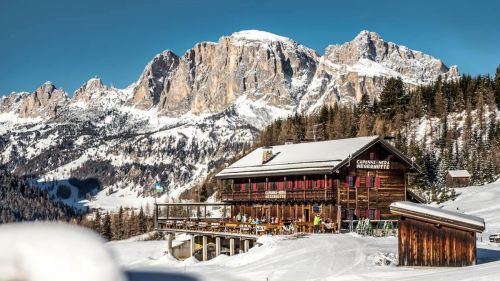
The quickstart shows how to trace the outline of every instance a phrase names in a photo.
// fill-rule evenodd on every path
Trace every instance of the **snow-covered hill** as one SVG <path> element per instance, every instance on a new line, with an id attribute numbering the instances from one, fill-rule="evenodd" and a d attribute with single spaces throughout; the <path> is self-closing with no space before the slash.
<path id="1" fill-rule="evenodd" d="M 500 180 L 497 180 L 496 182 L 479 186 L 472 186 L 464 188 L 456 188 L 455 190 L 458 195 L 455 200 L 446 202 L 440 205 L 443 208 L 456 211 L 481 217 L 485 219 L 486 226 L 486 230 L 483 232 L 482 237 L 483 242 L 487 242 L 490 234 L 496 233 L 500 233 Z"/>
<path id="2" fill-rule="evenodd" d="M 50 82 L 45 83 L 32 93 L 13 93 L 0 99 L 0 163 L 12 173 L 33 176 L 33 182 L 46 188 L 69 204 L 111 208 L 142 205 L 151 201 L 154 181 L 159 177 L 173 199 L 202 181 L 214 168 L 241 152 L 253 142 L 263 127 L 276 119 L 296 113 L 315 111 L 324 104 L 356 102 L 365 93 L 376 99 L 388 77 L 401 77 L 408 88 L 431 82 L 441 75 L 445 80 L 459 77 L 455 67 L 449 68 L 433 57 L 384 40 L 374 32 L 362 31 L 353 41 L 328 47 L 323 56 L 291 39 L 262 31 L 248 30 L 221 37 L 218 42 L 201 42 L 180 57 L 168 50 L 154 57 L 147 65 L 138 80 L 125 89 L 118 89 L 104 85 L 100 78 L 93 78 L 85 83 L 71 96 Z"/>

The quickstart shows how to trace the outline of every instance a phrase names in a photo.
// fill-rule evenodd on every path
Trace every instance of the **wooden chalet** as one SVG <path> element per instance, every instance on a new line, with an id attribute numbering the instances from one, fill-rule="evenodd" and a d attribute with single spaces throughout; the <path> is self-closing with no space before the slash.
<path id="1" fill-rule="evenodd" d="M 368 218 L 372 220 L 386 220 L 395 218 L 389 207 L 392 202 L 416 198 L 412 196 L 407 188 L 409 175 L 418 172 L 418 168 L 412 161 L 384 139 L 378 136 L 362 137 L 306 143 L 290 144 L 259 148 L 226 168 L 216 175 L 221 189 L 222 201 L 231 205 L 231 215 L 233 219 L 238 213 L 247 217 L 263 219 L 277 218 L 279 222 L 287 222 L 311 224 L 315 214 L 319 214 L 323 220 L 332 223 L 337 227 L 343 222 Z"/>
<path id="2" fill-rule="evenodd" d="M 482 232 L 485 228 L 485 224 L 482 218 L 420 204 L 409 202 L 395 202 L 389 207 L 394 214 L 399 215 L 398 228 L 398 241 L 399 265 L 404 266 L 464 266 L 476 264 L 476 232 Z"/>
<path id="3" fill-rule="evenodd" d="M 445 182 L 447 187 L 455 188 L 460 187 L 465 187 L 470 185 L 470 180 L 471 176 L 469 172 L 466 170 L 449 170 L 447 174 L 446 173 Z"/>

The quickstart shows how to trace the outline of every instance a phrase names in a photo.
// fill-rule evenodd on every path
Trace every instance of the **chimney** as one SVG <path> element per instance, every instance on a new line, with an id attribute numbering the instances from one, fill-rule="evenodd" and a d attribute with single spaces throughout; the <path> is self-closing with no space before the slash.
<path id="1" fill-rule="evenodd" d="M 272 151 L 272 147 L 265 147 L 261 150 L 263 151 L 262 158 L 262 164 L 268 163 L 267 162 L 271 159 L 273 155 Z"/>
<path id="2" fill-rule="evenodd" d="M 384 140 L 393 146 L 395 146 L 395 141 L 396 137 L 392 136 L 386 136 L 385 135 Z"/>

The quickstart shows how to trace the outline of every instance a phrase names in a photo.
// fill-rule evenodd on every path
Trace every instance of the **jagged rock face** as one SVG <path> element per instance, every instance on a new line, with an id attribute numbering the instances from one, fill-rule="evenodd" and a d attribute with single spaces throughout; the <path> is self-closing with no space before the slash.
<path id="1" fill-rule="evenodd" d="M 19 116 L 23 118 L 32 117 L 52 117 L 56 115 L 59 108 L 63 107 L 67 103 L 68 99 L 67 95 L 63 89 L 57 89 L 51 82 L 47 82 L 40 87 L 32 94 L 24 98 L 19 108 Z"/>
<path id="2" fill-rule="evenodd" d="M 154 58 L 146 67 L 139 80 L 138 84 L 134 90 L 134 95 L 131 101 L 131 103 L 142 109 L 146 109 L 150 108 L 158 103 L 161 95 L 165 87 L 169 88 L 170 78 L 174 70 L 176 70 L 179 64 L 179 57 L 170 51 L 165 51 Z"/>
<path id="3" fill-rule="evenodd" d="M 103 84 L 101 79 L 96 77 L 91 79 L 84 84 L 78 89 L 75 91 L 74 100 L 77 101 L 81 101 L 88 102 L 92 100 L 93 99 L 99 98 L 108 88 Z"/>
<path id="4" fill-rule="evenodd" d="M 282 108 L 286 107 L 296 109 L 300 112 L 311 112 L 326 104 L 333 104 L 337 102 L 356 103 L 365 92 L 373 99 L 377 98 L 388 77 L 401 77 L 409 89 L 433 81 L 440 75 L 445 79 L 452 79 L 459 74 L 455 66 L 449 69 L 440 61 L 430 56 L 393 43 L 384 41 L 376 32 L 363 31 L 353 40 L 341 45 L 332 45 L 327 47 L 324 56 L 319 57 L 316 52 L 301 45 L 287 38 L 261 31 L 250 30 L 235 33 L 230 36 L 223 37 L 216 43 L 200 43 L 179 58 L 169 51 L 157 56 L 147 67 L 134 91 L 132 103 L 141 108 L 158 107 L 158 112 L 170 116 L 179 116 L 188 112 L 196 114 L 220 112 L 235 102 L 241 97 Z"/>
<path id="5" fill-rule="evenodd" d="M 265 32 L 255 31 L 243 31 L 220 39 L 218 43 L 201 43 L 186 52 L 179 62 L 178 66 L 171 76 L 153 76 L 153 78 L 143 74 L 140 85 L 146 84 L 145 79 L 156 81 L 165 81 L 158 105 L 159 111 L 165 114 L 174 116 L 189 112 L 197 114 L 219 112 L 231 105 L 241 96 L 245 96 L 251 100 L 263 99 L 268 103 L 279 107 L 295 106 L 306 90 L 316 70 L 317 54 L 313 51 L 287 38 Z M 146 96 L 143 88 L 137 87 L 134 96 L 134 103 Z M 150 91 L 150 95 L 156 97 L 157 91 Z"/>
<path id="6" fill-rule="evenodd" d="M 1 97 L 0 100 L 0 113 L 13 112 L 17 113 L 21 104 L 25 98 L 30 94 L 26 92 L 17 93 L 15 92 L 12 93 L 6 96 Z"/>
<path id="7" fill-rule="evenodd" d="M 379 34 L 365 30 L 358 34 L 353 41 L 340 45 L 332 45 L 327 47 L 325 51 L 325 58 L 332 63 L 337 64 L 353 65 L 364 59 L 378 63 L 408 78 L 410 82 L 421 83 L 428 83 L 435 80 L 437 76 L 445 74 L 449 71 L 448 67 L 441 61 L 421 52 L 412 50 L 404 46 L 400 46 L 394 43 L 384 41 Z"/>
<path id="8" fill-rule="evenodd" d="M 314 79 L 310 85 L 308 90 L 299 107 L 299 111 L 311 112 L 325 104 L 332 104 L 336 102 L 355 103 L 360 100 L 363 94 L 368 94 L 372 99 L 377 99 L 388 78 L 399 77 L 403 80 L 408 89 L 412 89 L 419 85 L 426 84 L 436 80 L 439 75 L 444 79 L 455 79 L 459 75 L 456 66 L 449 68 L 441 61 L 430 56 L 393 43 L 384 41 L 376 32 L 362 31 L 352 41 L 339 45 L 332 45 L 327 47 L 324 54 L 321 58 Z"/>

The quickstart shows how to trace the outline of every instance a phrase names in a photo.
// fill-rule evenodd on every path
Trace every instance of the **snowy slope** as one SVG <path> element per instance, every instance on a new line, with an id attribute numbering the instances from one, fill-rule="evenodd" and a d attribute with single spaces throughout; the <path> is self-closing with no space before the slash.
<path id="1" fill-rule="evenodd" d="M 463 188 L 456 188 L 455 190 L 458 196 L 454 201 L 449 201 L 441 205 L 446 209 L 452 210 L 484 218 L 486 225 L 486 229 L 482 236 L 483 242 L 488 241 L 489 234 L 496 233 L 500 233 L 500 180 L 493 183 L 480 186 L 474 186 Z"/>
<path id="2" fill-rule="evenodd" d="M 486 231 L 478 237 L 478 265 L 460 268 L 411 268 L 397 267 L 397 238 L 393 237 L 382 238 L 364 237 L 352 234 L 326 235 L 328 234 L 314 235 L 292 240 L 285 236 L 263 237 L 258 241 L 264 245 L 252 249 L 247 253 L 236 255 L 232 257 L 222 256 L 208 262 L 177 261 L 163 254 L 166 241 L 152 242 L 144 246 L 145 256 L 138 250 L 130 251 L 139 245 L 130 241 L 120 241 L 107 244 L 117 256 L 126 255 L 126 260 L 121 262 L 124 268 L 149 272 L 186 272 L 202 280 L 220 280 L 222 273 L 224 280 L 451 280 L 497 280 L 500 269 L 500 246 L 494 243 L 489 243 L 488 237 L 491 233 L 500 232 L 500 181 L 486 185 L 455 189 L 459 194 L 456 200 L 441 204 L 445 209 L 457 211 L 484 218 L 486 223 Z"/>
<path id="3" fill-rule="evenodd" d="M 386 280 L 427 280 L 431 279 L 444 280 L 494 280 L 500 269 L 500 248 L 479 243 L 479 261 L 484 263 L 472 267 L 456 268 L 409 268 L 397 267 L 397 238 L 393 237 L 384 238 L 364 237 L 348 234 L 333 235 L 329 234 L 320 234 L 292 240 L 285 237 L 276 236 L 272 237 L 262 237 L 259 242 L 264 245 L 252 249 L 247 253 L 240 254 L 230 257 L 223 255 L 206 262 L 194 262 L 190 259 L 183 261 L 178 261 L 168 256 L 163 255 L 166 241 L 158 241 L 149 243 L 117 242 L 108 245 L 117 256 L 126 255 L 126 260 L 121 263 L 126 269 L 156 272 L 176 272 L 193 274 L 202 280 L 218 280 L 222 275 L 225 280 Z M 143 248 L 134 251 L 140 244 Z"/>

